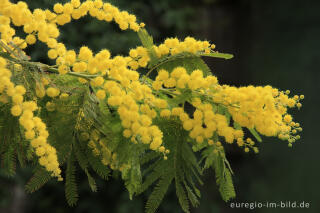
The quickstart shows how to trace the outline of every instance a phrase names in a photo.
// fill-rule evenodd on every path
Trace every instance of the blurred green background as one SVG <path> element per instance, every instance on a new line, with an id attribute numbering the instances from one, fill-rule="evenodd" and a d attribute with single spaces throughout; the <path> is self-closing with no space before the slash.
<path id="1" fill-rule="evenodd" d="M 282 141 L 265 138 L 261 145 L 259 154 L 246 154 L 233 146 L 227 147 L 227 155 L 235 173 L 234 180 L 237 196 L 234 202 L 257 202 L 304 201 L 310 203 L 310 209 L 298 209 L 282 208 L 270 209 L 264 208 L 252 210 L 248 209 L 231 209 L 229 203 L 224 203 L 221 199 L 216 186 L 213 171 L 208 171 L 204 178 L 204 184 L 201 188 L 202 194 L 200 207 L 191 211 L 195 213 L 254 212 L 264 213 L 273 212 L 320 212 L 320 198 L 318 194 L 320 188 L 319 151 L 320 146 L 317 134 L 319 130 L 319 99 L 320 61 L 319 53 L 320 45 L 320 2 L 315 0 L 284 0 L 280 1 L 274 0 L 161 0 L 157 1 L 137 0 L 112 0 L 111 3 L 137 15 L 140 21 L 144 21 L 157 43 L 161 42 L 167 37 L 177 36 L 181 39 L 189 35 L 201 39 L 207 39 L 215 43 L 219 51 L 235 54 L 234 59 L 226 61 L 221 59 L 205 59 L 222 84 L 240 85 L 271 85 L 283 90 L 289 89 L 295 94 L 305 94 L 302 110 L 293 112 L 295 119 L 303 125 L 302 138 L 291 149 Z M 131 202 L 122 181 L 116 178 L 106 182 L 98 181 L 98 193 L 91 192 L 84 176 L 79 171 L 78 176 L 80 199 L 76 207 L 68 207 L 65 201 L 63 184 L 52 181 L 34 194 L 25 194 L 23 187 L 31 176 L 31 169 L 18 169 L 16 178 L 8 178 L 0 172 L 0 213 L 38 212 L 54 213 L 75 212 L 93 212 L 138 213 L 143 212 L 147 195 L 136 197 Z M 132 32 L 122 32 L 113 24 L 103 23 L 87 17 L 62 27 L 61 40 L 70 48 L 78 49 L 82 45 L 87 45 L 96 51 L 105 48 L 111 49 L 113 54 L 126 54 L 129 48 L 139 44 L 136 34 Z M 182 213 L 172 185 L 158 212 L 171 213 Z M 39 44 L 27 50 L 34 60 L 48 63 L 44 46 Z M 51 8 L 56 1 L 51 0 L 39 1 L 32 0 L 27 1 L 31 8 Z"/>

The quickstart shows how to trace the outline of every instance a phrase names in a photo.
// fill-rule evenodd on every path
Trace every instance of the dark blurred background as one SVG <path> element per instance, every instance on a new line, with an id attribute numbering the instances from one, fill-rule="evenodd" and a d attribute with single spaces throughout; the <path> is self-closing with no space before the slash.
<path id="1" fill-rule="evenodd" d="M 246 212 L 250 211 L 263 213 L 272 212 L 320 212 L 319 184 L 320 174 L 318 163 L 320 143 L 317 132 L 320 126 L 318 108 L 320 101 L 318 93 L 320 76 L 319 72 L 320 62 L 319 52 L 320 46 L 320 1 L 314 0 L 208 0 L 161 0 L 157 1 L 137 0 L 112 0 L 111 3 L 137 15 L 140 21 L 144 21 L 149 31 L 154 37 L 156 43 L 162 42 L 164 38 L 176 36 L 181 39 L 189 35 L 201 39 L 207 39 L 215 43 L 220 52 L 232 53 L 235 57 L 231 60 L 215 59 L 209 58 L 205 59 L 221 83 L 239 86 L 250 85 L 271 85 L 282 90 L 290 89 L 293 94 L 305 94 L 302 109 L 293 111 L 294 119 L 301 123 L 303 128 L 302 137 L 291 149 L 282 141 L 266 138 L 260 146 L 260 154 L 246 154 L 233 146 L 227 147 L 227 156 L 235 173 L 234 180 L 237 196 L 234 202 L 259 202 L 302 201 L 310 203 L 310 209 L 295 209 L 285 208 L 269 209 L 265 208 L 252 210 L 248 209 L 231 209 L 230 204 L 222 201 L 216 186 L 213 171 L 208 171 L 204 178 L 204 184 L 201 188 L 202 195 L 200 207 L 191 211 L 195 213 Z M 16 177 L 8 178 L 0 172 L 0 212 L 34 212 L 58 213 L 71 212 L 93 212 L 138 213 L 143 212 L 147 195 L 136 197 L 131 201 L 120 179 L 111 179 L 107 182 L 98 181 L 98 193 L 90 192 L 85 176 L 79 171 L 78 176 L 80 199 L 76 207 L 68 207 L 65 200 L 63 184 L 52 181 L 34 194 L 26 194 L 23 189 L 31 174 L 31 169 L 18 169 Z M 87 45 L 96 51 L 107 47 L 114 54 L 126 54 L 129 48 L 139 44 L 137 36 L 134 32 L 122 32 L 113 24 L 103 23 L 87 17 L 62 27 L 61 40 L 70 48 L 78 49 L 82 45 Z M 175 196 L 175 191 L 172 185 L 158 212 L 178 213 L 182 211 Z M 34 60 L 49 63 L 42 45 L 37 44 L 27 50 Z M 56 1 L 49 0 L 41 1 L 29 0 L 30 8 L 51 8 Z"/>

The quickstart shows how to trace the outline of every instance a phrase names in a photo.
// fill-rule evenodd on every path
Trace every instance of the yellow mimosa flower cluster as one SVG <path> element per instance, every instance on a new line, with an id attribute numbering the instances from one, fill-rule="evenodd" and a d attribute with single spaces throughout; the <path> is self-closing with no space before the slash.
<path id="1" fill-rule="evenodd" d="M 191 37 L 186 37 L 183 42 L 176 38 L 170 38 L 166 39 L 164 43 L 157 46 L 155 44 L 153 47 L 157 57 L 159 58 L 170 55 L 175 55 L 186 52 L 186 53 L 199 54 L 208 54 L 212 52 L 216 45 L 211 44 L 207 41 L 203 41 L 197 40 Z M 140 67 L 146 67 L 150 59 L 147 49 L 141 46 L 139 46 L 130 50 L 129 55 L 131 59 L 128 64 L 132 70 L 136 70 Z"/>
<path id="2" fill-rule="evenodd" d="M 169 38 L 164 41 L 164 43 L 154 47 L 156 53 L 159 58 L 166 55 L 171 54 L 169 55 L 174 55 L 185 52 L 194 53 L 192 54 L 200 53 L 204 53 L 208 54 L 209 53 L 215 48 L 215 44 L 211 44 L 207 41 L 199 41 L 192 37 L 186 37 L 183 42 L 176 38 Z"/>
<path id="3" fill-rule="evenodd" d="M 301 108 L 300 100 L 305 96 L 295 96 L 292 98 L 288 98 L 290 91 L 283 92 L 270 86 L 258 87 L 251 86 L 238 88 L 225 85 L 214 95 L 213 100 L 218 103 L 229 105 L 228 110 L 235 122 L 246 128 L 254 128 L 263 135 L 268 136 L 276 136 L 281 139 L 288 140 L 290 144 L 301 137 L 295 134 L 302 130 L 299 124 L 292 121 L 292 118 L 286 109 L 296 107 Z M 239 106 L 238 108 L 230 106 L 234 104 Z"/>
<path id="4" fill-rule="evenodd" d="M 210 75 L 204 78 L 202 70 L 195 70 L 189 74 L 184 67 L 176 67 L 170 73 L 163 69 L 159 70 L 158 74 L 153 82 L 152 86 L 155 91 L 168 91 L 172 94 L 178 95 L 183 94 L 187 90 L 200 97 L 206 97 L 203 101 L 199 98 L 194 98 L 190 101 L 195 109 L 191 119 L 187 112 L 181 107 L 168 108 L 161 110 L 160 117 L 177 116 L 182 123 L 184 129 L 190 132 L 190 137 L 201 143 L 206 140 L 209 145 L 213 143 L 212 138 L 215 134 L 224 138 L 227 143 L 237 142 L 238 146 L 243 147 L 247 153 L 251 147 L 256 152 L 258 151 L 253 140 L 249 138 L 244 139 L 244 133 L 242 127 L 250 129 L 255 129 L 261 134 L 267 136 L 276 136 L 284 140 L 288 140 L 290 146 L 295 140 L 301 138 L 297 133 L 302 130 L 299 124 L 292 121 L 292 116 L 288 114 L 287 108 L 297 107 L 301 107 L 300 100 L 304 98 L 304 95 L 288 98 L 289 91 L 281 92 L 271 86 L 259 87 L 250 86 L 237 88 L 225 85 L 219 85 L 216 77 Z M 229 126 L 226 115 L 218 112 L 216 108 L 217 104 L 225 107 L 233 120 L 240 128 Z"/>
<path id="5" fill-rule="evenodd" d="M 147 49 L 141 46 L 139 46 L 135 48 L 130 50 L 129 55 L 131 58 L 131 59 L 128 63 L 128 64 L 131 69 L 136 70 L 140 67 L 145 67 L 147 66 L 150 59 Z"/>
<path id="6" fill-rule="evenodd" d="M 98 71 L 95 65 L 97 65 L 95 60 L 88 61 L 92 58 L 92 53 L 90 49 L 86 47 L 81 47 L 78 59 L 74 50 L 67 50 L 64 44 L 57 41 L 57 39 L 60 34 L 58 27 L 58 25 L 64 25 L 68 23 L 73 19 L 78 19 L 88 14 L 93 17 L 97 18 L 98 20 L 110 22 L 113 20 L 119 25 L 120 29 L 125 30 L 129 28 L 137 32 L 143 24 L 137 24 L 135 16 L 125 11 L 121 11 L 116 7 L 109 3 L 105 3 L 100 0 L 80 2 L 81 1 L 76 0 L 63 4 L 58 3 L 54 5 L 53 11 L 47 10 L 36 9 L 32 12 L 26 3 L 20 0 L 16 5 L 7 0 L 0 0 L 0 26 L 1 40 L 7 44 L 12 42 L 21 49 L 27 47 L 27 44 L 31 45 L 35 43 L 37 39 L 43 42 L 49 47 L 48 56 L 51 59 L 56 59 L 56 63 L 60 65 L 58 71 L 62 74 L 67 73 L 70 69 L 71 66 L 75 72 L 80 72 L 89 71 L 90 73 L 94 73 Z M 22 26 L 24 31 L 27 35 L 25 39 L 14 37 L 15 31 L 10 25 L 11 23 L 16 26 Z M 108 51 L 101 51 L 100 58 L 108 55 Z M 102 70 L 105 68 L 106 64 L 102 65 L 98 66 Z M 100 59 L 98 57 L 94 59 Z"/>
<path id="7" fill-rule="evenodd" d="M 116 107 L 122 121 L 122 125 L 125 129 L 123 132 L 124 137 L 131 138 L 131 142 L 137 143 L 137 139 L 145 144 L 150 144 L 150 149 L 157 150 L 165 152 L 161 147 L 163 134 L 158 127 L 152 124 L 152 119 L 156 117 L 157 113 L 153 108 L 165 108 L 167 105 L 166 101 L 155 97 L 152 93 L 152 90 L 147 86 L 142 84 L 138 81 L 131 81 L 127 88 L 123 88 L 123 85 L 114 81 L 105 81 L 104 88 L 109 95 L 107 102 L 111 107 Z M 141 102 L 142 101 L 145 103 L 140 105 L 136 102 Z"/>
<path id="8" fill-rule="evenodd" d="M 179 118 L 185 130 L 190 131 L 190 137 L 196 140 L 196 142 L 201 143 L 205 140 L 211 140 L 215 132 L 220 136 L 224 137 L 226 142 L 231 143 L 235 140 L 239 140 L 242 141 L 244 134 L 242 130 L 236 130 L 228 125 L 226 117 L 223 115 L 216 113 L 213 107 L 210 103 L 204 103 L 198 98 L 194 98 L 191 102 L 195 109 L 193 114 L 193 118 L 190 118 L 188 114 L 180 107 L 175 107 L 171 109 L 162 110 L 160 115 L 164 117 L 170 116 L 175 116 Z M 215 76 L 211 76 L 203 77 L 203 72 L 200 70 L 195 70 L 189 75 L 184 67 L 175 67 L 170 74 L 165 70 L 160 70 L 153 84 L 153 89 L 158 90 L 165 88 L 175 88 L 180 92 L 176 94 L 183 94 L 182 90 L 190 90 L 201 94 L 206 93 L 211 94 L 209 93 L 215 90 L 219 87 L 217 79 Z"/>
<path id="9" fill-rule="evenodd" d="M 49 134 L 44 123 L 39 117 L 35 116 L 33 112 L 37 110 L 37 106 L 36 102 L 32 101 L 24 101 L 24 97 L 23 97 L 26 92 L 25 86 L 19 85 L 15 86 L 11 79 L 12 74 L 10 70 L 6 68 L 7 63 L 4 58 L 0 57 L 0 96 L 6 98 L 1 98 L 1 101 L 7 103 L 9 97 L 11 97 L 12 103 L 11 114 L 14 116 L 19 117 L 19 121 L 20 125 L 24 127 L 25 133 L 25 138 L 31 141 L 31 146 L 35 149 L 35 153 L 39 158 L 39 164 L 43 166 L 54 176 L 58 178 L 58 180 L 62 180 L 61 174 L 61 170 L 60 170 L 56 152 L 56 149 L 50 145 L 47 141 Z"/>
<path id="10" fill-rule="evenodd" d="M 181 89 L 183 89 L 188 88 L 192 90 L 196 90 L 200 89 L 203 90 L 207 90 L 213 87 L 216 87 L 218 82 L 216 77 L 214 76 L 210 76 L 204 77 L 202 71 L 198 69 L 199 70 L 195 70 L 189 75 L 184 67 L 176 67 L 169 75 L 168 71 L 161 69 L 158 73 L 158 75 L 153 83 L 153 89 L 158 90 L 162 88 L 163 86 L 167 88 L 175 87 Z"/>

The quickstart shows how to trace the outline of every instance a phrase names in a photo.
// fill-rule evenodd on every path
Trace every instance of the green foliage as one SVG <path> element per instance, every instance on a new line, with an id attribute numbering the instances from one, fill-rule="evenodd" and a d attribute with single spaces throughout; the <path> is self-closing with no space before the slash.
<path id="1" fill-rule="evenodd" d="M 146 211 L 147 213 L 152 212 L 156 212 L 156 211 L 163 199 L 174 177 L 172 177 L 174 176 L 169 174 L 165 177 L 161 177 L 150 196 L 146 204 Z"/>
<path id="2" fill-rule="evenodd" d="M 235 192 L 232 180 L 232 171 L 226 158 L 223 149 L 220 147 L 211 146 L 213 147 L 209 147 L 202 152 L 203 158 L 204 160 L 205 158 L 204 169 L 206 169 L 212 167 L 215 173 L 216 179 L 222 199 L 226 202 L 235 197 Z"/>
<path id="3" fill-rule="evenodd" d="M 37 168 L 36 166 L 35 172 L 33 176 L 26 185 L 25 187 L 27 192 L 31 193 L 39 189 L 45 184 L 52 178 L 49 173 L 48 171 L 47 171 L 43 168 L 39 166 Z"/>
<path id="4" fill-rule="evenodd" d="M 233 55 L 232 54 L 222 53 L 216 52 L 212 52 L 214 53 L 202 54 L 200 55 L 203 56 L 218 58 L 229 59 L 233 58 Z"/>
<path id="5" fill-rule="evenodd" d="M 3 164 L 6 169 L 5 173 L 9 176 L 14 176 L 15 174 L 16 161 L 15 156 L 14 150 L 12 146 L 9 146 L 7 150 L 2 156 L 2 160 Z"/>
<path id="6" fill-rule="evenodd" d="M 148 33 L 146 30 L 146 29 L 143 28 L 139 30 L 138 33 L 139 38 L 143 46 L 147 49 L 151 60 L 150 64 L 154 64 L 157 57 L 155 51 L 153 47 L 153 39 Z"/>
<path id="7" fill-rule="evenodd" d="M 153 158 L 152 157 L 146 170 L 144 181 L 142 185 L 140 193 L 149 188 L 152 184 L 156 183 L 152 192 L 150 195 L 146 205 L 146 212 L 155 212 L 159 206 L 165 194 L 173 180 L 175 181 L 176 192 L 180 205 L 185 212 L 189 212 L 190 202 L 193 206 L 197 206 L 199 202 L 198 199 L 200 196 L 199 191 L 196 186 L 196 184 L 203 184 L 199 177 L 202 173 L 195 155 L 191 149 L 190 145 L 186 142 L 187 134 L 181 127 L 181 126 L 177 120 L 164 120 L 158 119 L 157 124 L 162 127 L 162 129 L 164 136 L 165 145 L 171 150 L 167 160 L 159 159 L 156 158 L 155 162 L 152 162 Z"/>
<path id="8" fill-rule="evenodd" d="M 211 73 L 210 69 L 200 57 L 190 53 L 183 53 L 172 56 L 166 57 L 160 61 L 158 65 L 157 66 L 157 70 L 164 69 L 170 72 L 176 67 L 181 66 L 185 68 L 189 74 L 193 71 L 193 70 L 198 69 L 202 70 L 205 76 L 210 75 Z"/>
<path id="9" fill-rule="evenodd" d="M 74 158 L 72 154 L 71 154 L 68 159 L 66 173 L 65 192 L 65 194 L 68 204 L 71 206 L 75 205 L 78 199 L 78 195 L 76 181 L 75 175 L 76 169 L 74 163 Z"/>
<path id="10" fill-rule="evenodd" d="M 16 129 L 20 130 L 16 119 L 10 116 L 10 111 L 6 108 L 0 108 L 0 142 L 1 140 L 0 147 L 0 152 L 1 168 L 4 169 L 4 173 L 8 176 L 11 177 L 15 175 L 17 159 L 18 157 L 19 161 L 22 165 L 25 158 L 23 150 L 24 144 L 20 137 L 20 132 L 16 133 Z"/>
<path id="11" fill-rule="evenodd" d="M 254 128 L 249 128 L 250 133 L 255 137 L 257 141 L 262 142 L 262 140 L 259 134 L 259 132 L 258 134 Z"/>
<path id="12" fill-rule="evenodd" d="M 88 149 L 87 155 L 88 156 L 86 156 L 88 160 L 90 165 L 95 172 L 102 178 L 106 180 L 107 180 L 110 175 L 110 171 L 108 167 L 105 165 L 101 163 L 101 161 L 92 155 L 92 151 L 90 154 Z"/>
<path id="13" fill-rule="evenodd" d="M 86 176 L 87 174 L 88 181 L 90 188 L 93 192 L 96 192 L 97 190 L 97 188 L 95 180 L 90 174 L 87 170 L 86 172 Z"/>

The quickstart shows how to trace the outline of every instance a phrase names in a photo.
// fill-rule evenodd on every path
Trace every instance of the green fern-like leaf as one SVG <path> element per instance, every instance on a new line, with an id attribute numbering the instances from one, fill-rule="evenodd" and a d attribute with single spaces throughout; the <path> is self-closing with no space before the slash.
<path id="1" fill-rule="evenodd" d="M 187 71 L 189 73 L 196 69 L 201 69 L 203 72 L 205 77 L 206 76 L 211 74 L 211 72 L 209 68 L 201 58 L 201 57 L 188 53 L 182 53 L 181 55 L 175 56 L 168 56 L 168 58 L 157 65 L 157 70 L 164 69 L 170 72 L 176 67 L 181 66 L 183 66 Z"/>
<path id="2" fill-rule="evenodd" d="M 12 117 L 10 112 L 9 109 L 5 108 L 0 111 L 1 120 L 0 125 L 0 131 L 1 129 L 0 136 L 0 148 L 1 166 L 7 176 L 11 177 L 15 175 L 16 167 L 16 149 L 18 138 L 19 137 L 15 134 L 15 130 L 20 128 L 17 128 L 18 123 L 16 118 Z"/>
<path id="3" fill-rule="evenodd" d="M 226 202 L 232 198 L 234 198 L 235 197 L 235 193 L 234 186 L 233 186 L 231 173 L 228 168 L 226 168 L 224 156 L 223 156 L 219 153 L 215 154 L 214 153 L 215 157 L 213 163 L 213 167 L 216 175 L 216 179 L 217 183 L 219 186 L 219 190 L 223 200 Z"/>
<path id="4" fill-rule="evenodd" d="M 215 152 L 213 151 L 218 148 L 214 145 L 215 146 L 210 146 L 205 149 L 202 153 L 202 160 L 204 160 L 204 168 L 202 169 L 207 169 L 211 167 L 212 167 L 215 173 L 217 185 L 219 186 L 219 189 L 222 199 L 226 202 L 235 197 L 235 191 L 232 180 L 232 171 L 228 162 L 225 156 L 224 150 L 220 148 L 219 151 Z"/>
<path id="5" fill-rule="evenodd" d="M 152 151 L 148 152 L 144 154 L 140 157 L 140 164 L 143 165 L 147 163 L 148 163 L 156 158 L 157 158 L 161 155 L 157 152 Z"/>
<path id="6" fill-rule="evenodd" d="M 197 196 L 201 196 L 196 193 L 196 195 L 189 186 L 185 183 L 185 185 L 187 192 L 188 198 L 190 201 L 192 205 L 192 206 L 196 207 L 200 205 L 198 204 L 200 204 Z"/>
<path id="7" fill-rule="evenodd" d="M 11 177 L 15 175 L 16 167 L 16 157 L 14 151 L 14 149 L 11 145 L 6 152 L 2 155 L 2 162 L 5 173 L 7 176 Z"/>
<path id="8" fill-rule="evenodd" d="M 74 159 L 73 154 L 71 154 L 68 159 L 66 173 L 65 191 L 65 195 L 68 203 L 70 206 L 74 206 L 77 203 L 78 199 L 78 194 L 76 181 L 75 176 L 76 168 L 74 164 Z"/>
<path id="9" fill-rule="evenodd" d="M 230 200 L 230 199 L 235 197 L 236 196 L 232 180 L 232 178 L 231 174 L 229 170 L 226 170 L 224 175 L 224 179 L 219 182 L 220 187 L 219 188 L 220 194 L 221 192 L 222 199 L 226 202 Z"/>
<path id="10" fill-rule="evenodd" d="M 262 140 L 259 134 L 260 133 L 256 133 L 258 132 L 253 128 L 249 128 L 250 133 L 255 137 L 258 142 L 262 142 Z"/>
<path id="11" fill-rule="evenodd" d="M 203 56 L 218 58 L 229 59 L 233 58 L 233 55 L 232 54 L 224 53 L 214 52 L 212 53 L 207 53 L 209 54 L 203 53 L 200 55 Z"/>
<path id="12" fill-rule="evenodd" d="M 139 30 L 138 33 L 139 38 L 142 44 L 148 51 L 150 58 L 151 59 L 150 64 L 153 64 L 155 61 L 157 57 L 155 51 L 153 47 L 153 40 L 152 36 L 150 36 L 146 30 L 146 29 L 143 28 Z"/>
<path id="13" fill-rule="evenodd" d="M 142 180 L 140 166 L 139 164 L 131 163 L 131 167 L 127 173 L 127 175 L 123 176 L 123 180 L 125 180 L 125 185 L 128 191 L 129 191 L 129 195 L 130 199 L 132 199 L 133 195 L 138 192 L 141 187 L 141 182 Z M 123 172 L 122 173 L 123 175 Z"/>
<path id="14" fill-rule="evenodd" d="M 164 178 L 165 177 L 161 178 L 155 187 L 153 191 L 149 197 L 147 202 L 146 205 L 146 213 L 152 213 L 156 212 L 156 211 L 164 197 L 174 177 L 172 174 L 168 174 L 168 176 Z"/>
<path id="15" fill-rule="evenodd" d="M 110 175 L 110 169 L 100 161 L 100 159 L 94 156 L 93 155 L 91 150 L 90 152 L 89 148 L 86 153 L 86 155 L 88 159 L 88 161 L 93 170 L 102 178 L 106 180 L 107 180 Z"/>
<path id="16" fill-rule="evenodd" d="M 183 187 L 180 182 L 180 179 L 176 178 L 175 181 L 176 190 L 176 194 L 178 198 L 180 205 L 182 208 L 184 212 L 188 213 L 190 212 L 189 210 L 190 206 L 189 208 L 189 202 L 185 191 Z"/>
<path id="17" fill-rule="evenodd" d="M 190 146 L 187 142 L 186 139 L 188 135 L 186 131 L 182 129 L 180 124 L 175 120 L 162 120 L 160 119 L 156 121 L 157 125 L 162 127 L 164 138 L 165 146 L 171 150 L 167 160 L 159 159 L 150 164 L 143 183 L 141 189 L 142 192 L 155 182 L 158 181 L 153 191 L 150 196 L 146 206 L 147 212 L 155 212 L 164 196 L 165 192 L 174 178 L 178 200 L 184 212 L 189 212 L 190 203 L 194 206 L 198 205 L 198 197 L 200 197 L 200 193 L 194 184 L 197 182 L 201 184 L 200 175 L 202 174 L 196 158 Z"/>
<path id="18" fill-rule="evenodd" d="M 34 192 L 39 189 L 45 184 L 52 178 L 49 172 L 47 171 L 43 168 L 39 166 L 35 169 L 35 172 L 33 176 L 26 185 L 25 188 L 28 193 L 30 193 Z"/>
<path id="19" fill-rule="evenodd" d="M 87 176 L 89 185 L 92 191 L 95 192 L 97 191 L 97 186 L 95 180 L 90 174 L 87 170 L 85 172 Z"/>
<path id="20" fill-rule="evenodd" d="M 137 193 L 139 194 L 145 191 L 146 190 L 155 182 L 162 176 L 162 172 L 155 170 L 155 167 L 159 165 L 159 163 L 157 160 L 155 163 L 151 164 L 148 168 L 149 171 L 152 171 L 151 174 L 146 173 L 144 174 L 149 174 L 146 177 L 139 190 Z"/>
<path id="21" fill-rule="evenodd" d="M 79 165 L 83 171 L 87 170 L 89 163 L 89 162 L 85 154 L 81 149 L 81 146 L 77 144 L 74 147 L 74 151 L 77 161 Z"/>

